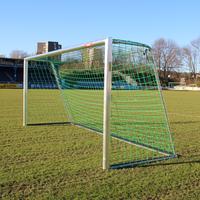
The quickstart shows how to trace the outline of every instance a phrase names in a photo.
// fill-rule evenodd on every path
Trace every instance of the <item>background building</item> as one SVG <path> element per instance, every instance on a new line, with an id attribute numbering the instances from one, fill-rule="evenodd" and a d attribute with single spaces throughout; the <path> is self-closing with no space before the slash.
<path id="1" fill-rule="evenodd" d="M 51 41 L 47 41 L 49 42 L 38 42 L 37 45 L 37 54 L 41 54 L 46 53 L 48 52 L 57 50 L 62 48 L 62 44 L 61 46 L 58 42 Z"/>

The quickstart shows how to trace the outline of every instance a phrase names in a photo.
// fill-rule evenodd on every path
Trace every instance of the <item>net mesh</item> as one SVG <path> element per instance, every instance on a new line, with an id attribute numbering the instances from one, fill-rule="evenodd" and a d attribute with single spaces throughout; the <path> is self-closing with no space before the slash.
<path id="1" fill-rule="evenodd" d="M 173 143 L 169 129 L 165 109 L 159 87 L 159 83 L 149 47 L 144 45 L 132 42 L 119 40 L 113 40 L 112 53 L 113 58 L 112 63 L 112 81 L 111 104 L 111 116 L 110 125 L 111 129 L 110 160 L 112 167 L 116 167 L 128 165 L 136 165 L 140 163 L 147 163 L 156 159 L 167 158 L 175 155 Z M 104 78 L 104 65 L 105 45 L 97 45 L 99 46 L 88 47 L 63 53 L 52 57 L 48 56 L 28 61 L 28 124 L 41 123 L 69 122 L 101 133 L 103 132 L 103 100 Z"/>
<path id="2" fill-rule="evenodd" d="M 113 51 L 112 74 L 111 120 L 112 144 L 111 158 L 113 164 L 117 163 L 126 164 L 126 163 L 135 164 L 149 162 L 155 159 L 161 159 L 159 158 L 174 154 L 174 149 L 163 102 L 162 95 L 159 89 L 159 83 L 150 50 L 148 47 L 141 45 L 132 43 L 128 41 L 113 40 Z"/>

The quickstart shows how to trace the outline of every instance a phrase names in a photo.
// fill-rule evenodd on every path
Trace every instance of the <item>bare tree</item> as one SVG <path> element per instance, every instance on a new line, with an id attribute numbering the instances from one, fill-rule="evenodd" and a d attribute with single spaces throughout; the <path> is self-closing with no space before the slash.
<path id="1" fill-rule="evenodd" d="M 197 70 L 199 70 L 200 64 L 200 37 L 198 37 L 198 38 L 194 40 L 191 42 L 191 46 L 193 47 L 194 51 L 196 51 L 197 56 L 196 54 L 197 58 L 196 57 L 197 60 L 197 64 L 196 62 L 197 67 L 196 65 Z"/>
<path id="2" fill-rule="evenodd" d="M 28 56 L 29 55 L 25 52 L 21 50 L 14 50 L 10 53 L 10 57 L 13 58 L 17 58 L 15 59 L 19 58 L 17 59 L 22 59 Z"/>
<path id="3" fill-rule="evenodd" d="M 189 45 L 183 48 L 182 47 L 183 63 L 187 69 L 191 72 L 192 76 L 196 82 L 198 67 L 200 63 L 200 37 L 196 39 L 192 41 L 191 41 Z"/>
<path id="4" fill-rule="evenodd" d="M 178 70 L 181 66 L 182 62 L 181 50 L 179 46 L 175 42 L 171 40 L 167 40 L 163 38 L 159 38 L 161 39 L 156 40 L 153 45 L 153 50 L 154 58 L 155 62 L 159 69 L 159 70 L 163 71 L 163 77 L 166 82 L 167 78 L 167 77 L 170 71 L 174 71 Z"/>
<path id="5" fill-rule="evenodd" d="M 193 46 L 200 54 L 200 37 L 198 37 L 198 38 L 192 41 L 191 42 L 191 46 Z"/>
<path id="6" fill-rule="evenodd" d="M 192 74 L 195 80 L 196 80 L 197 67 L 198 63 L 198 51 L 194 46 L 190 45 L 189 46 L 182 48 L 183 61 L 183 65 L 185 65 L 189 70 Z"/>
<path id="7" fill-rule="evenodd" d="M 156 64 L 159 69 L 160 71 L 162 67 L 162 52 L 166 45 L 166 43 L 165 39 L 161 38 L 157 40 L 156 40 L 153 45 L 153 49 L 154 59 Z"/>

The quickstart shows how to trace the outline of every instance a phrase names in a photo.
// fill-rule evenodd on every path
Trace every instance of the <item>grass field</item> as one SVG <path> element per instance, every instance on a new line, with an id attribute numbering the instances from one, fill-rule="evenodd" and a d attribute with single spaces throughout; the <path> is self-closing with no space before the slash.
<path id="1" fill-rule="evenodd" d="M 180 155 L 180 158 L 153 164 L 149 166 L 117 170 L 112 170 L 108 172 L 103 171 L 101 166 L 102 158 L 102 141 L 99 136 L 86 130 L 68 125 L 34 126 L 22 127 L 22 90 L 0 90 L 0 165 L 0 199 L 107 199 L 193 199 L 200 199 L 200 102 L 200 92 L 182 92 L 164 91 L 164 95 L 168 110 L 171 127 L 175 140 L 176 152 Z"/>

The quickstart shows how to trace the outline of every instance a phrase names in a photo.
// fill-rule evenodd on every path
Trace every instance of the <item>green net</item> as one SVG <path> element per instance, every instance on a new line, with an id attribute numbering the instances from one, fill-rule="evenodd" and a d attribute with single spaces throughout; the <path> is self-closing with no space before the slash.
<path id="1" fill-rule="evenodd" d="M 113 164 L 117 163 L 116 166 L 120 165 L 146 163 L 158 159 L 166 158 L 175 155 L 174 148 L 168 124 L 167 116 L 159 86 L 159 81 L 150 50 L 148 46 L 128 41 L 114 40 L 113 45 L 112 79 L 111 121 L 112 143 L 111 157 Z"/>
<path id="2" fill-rule="evenodd" d="M 159 82 L 149 47 L 145 45 L 133 42 L 120 40 L 113 40 L 112 51 L 112 84 L 111 99 L 110 132 L 111 141 L 109 154 L 111 166 L 114 168 L 140 164 L 145 164 L 152 161 L 165 159 L 175 156 L 174 148 L 172 139 L 168 125 L 167 116 L 159 86 Z M 28 124 L 69 122 L 75 125 L 87 128 L 99 133 L 103 133 L 103 116 L 104 74 L 105 44 L 93 46 L 85 46 L 82 48 L 57 54 L 53 56 L 43 56 L 28 61 Z"/>

